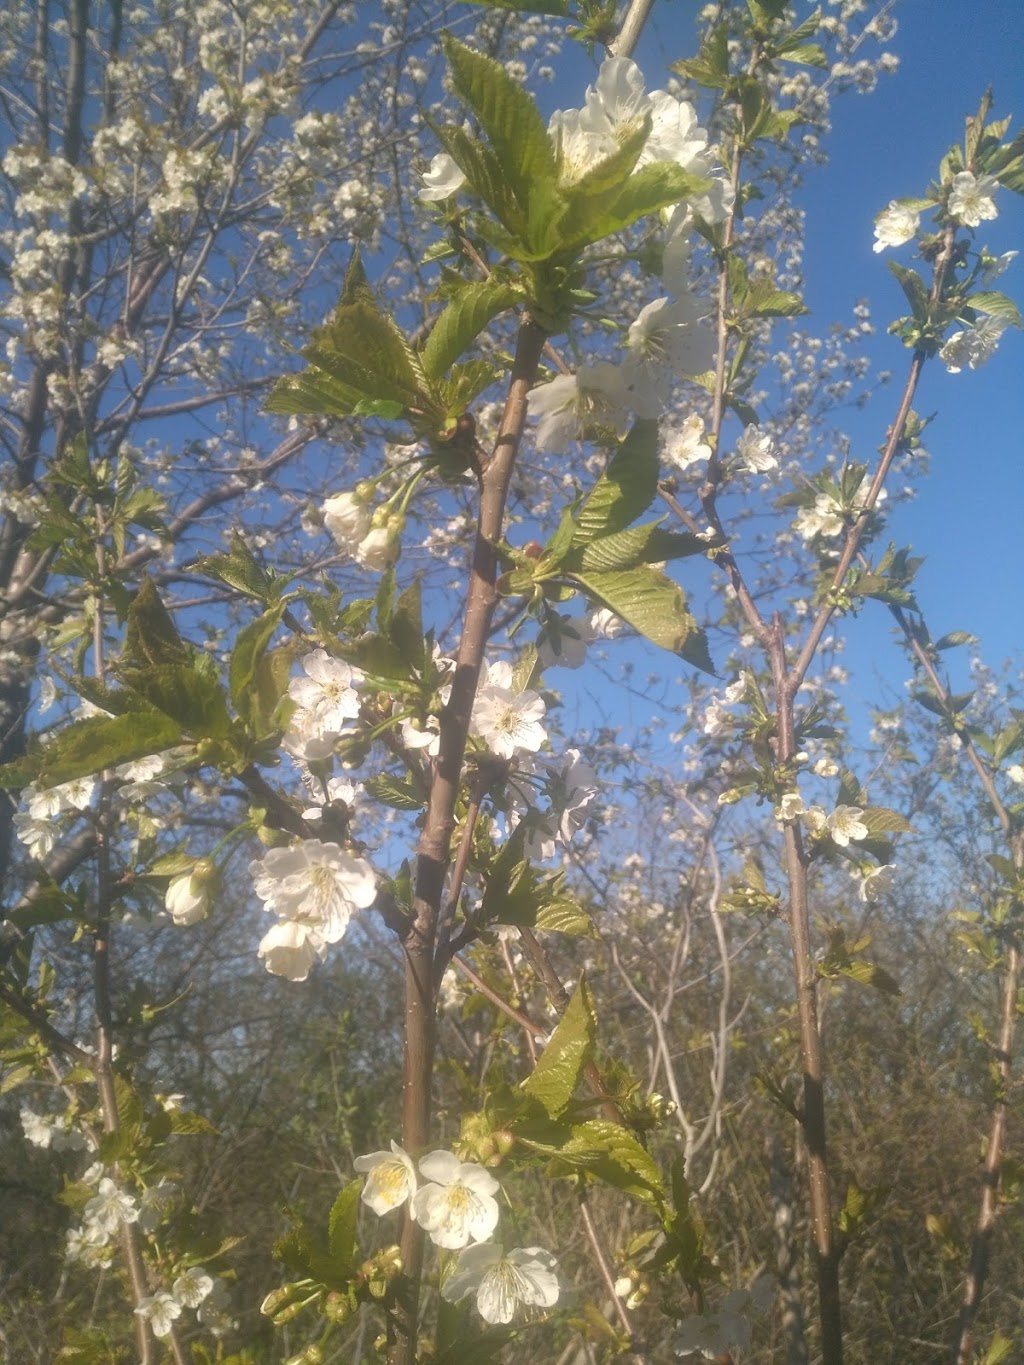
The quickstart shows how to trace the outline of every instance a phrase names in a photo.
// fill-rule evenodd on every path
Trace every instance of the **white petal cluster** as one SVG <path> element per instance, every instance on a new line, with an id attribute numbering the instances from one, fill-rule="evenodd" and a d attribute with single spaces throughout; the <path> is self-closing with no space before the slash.
<path id="1" fill-rule="evenodd" d="M 480 1316 L 489 1324 L 507 1324 L 513 1321 L 520 1307 L 550 1308 L 557 1302 L 560 1292 L 555 1257 L 540 1247 L 516 1248 L 505 1253 L 496 1243 L 483 1242 L 463 1248 L 454 1268 L 442 1284 L 441 1293 L 446 1301 L 456 1303 L 474 1293 Z"/>
<path id="2" fill-rule="evenodd" d="M 752 473 L 766 472 L 778 467 L 778 457 L 776 445 L 771 435 L 756 425 L 749 425 L 744 430 L 736 445 L 736 455 L 745 469 Z"/>
<path id="3" fill-rule="evenodd" d="M 691 413 L 680 426 L 663 432 L 661 453 L 664 461 L 680 470 L 686 470 L 702 461 L 709 460 L 712 453 L 711 446 L 705 442 L 705 425 L 702 417 L 696 413 Z"/>
<path id="4" fill-rule="evenodd" d="M 352 491 L 339 493 L 326 499 L 323 508 L 323 521 L 339 548 L 361 566 L 374 572 L 382 572 L 397 561 L 400 551 L 400 538 L 404 523 L 404 515 L 386 504 L 373 511 L 361 490 Z"/>
<path id="5" fill-rule="evenodd" d="M 141 1299 L 135 1310 L 136 1314 L 147 1321 L 156 1337 L 162 1339 L 169 1335 L 176 1320 L 181 1316 L 182 1306 L 168 1291 L 160 1291 L 155 1294 Z"/>
<path id="6" fill-rule="evenodd" d="M 380 1217 L 403 1205 L 416 1194 L 418 1183 L 415 1167 L 411 1158 L 393 1139 L 389 1151 L 378 1151 L 356 1158 L 353 1164 L 356 1170 L 368 1176 L 360 1198 Z"/>
<path id="7" fill-rule="evenodd" d="M 859 841 L 868 837 L 869 829 L 861 818 L 864 813 L 860 807 L 840 805 L 827 815 L 826 827 L 833 842 L 842 847 L 848 846 L 851 841 Z"/>
<path id="8" fill-rule="evenodd" d="M 427 202 L 438 202 L 449 198 L 458 192 L 465 181 L 465 176 L 455 161 L 449 154 L 442 152 L 434 156 L 427 171 L 422 176 L 424 186 L 419 195 L 420 199 Z"/>
<path id="9" fill-rule="evenodd" d="M 896 869 L 894 865 L 886 864 L 878 867 L 861 878 L 858 895 L 861 901 L 867 903 L 874 903 L 890 889 Z"/>
<path id="10" fill-rule="evenodd" d="M 625 379 L 621 368 L 607 361 L 581 365 L 574 375 L 561 375 L 531 390 L 528 396 L 528 414 L 539 422 L 534 437 L 538 448 L 553 454 L 564 454 L 588 426 L 612 428 L 620 437 L 627 430 L 630 405 Z"/>
<path id="11" fill-rule="evenodd" d="M 478 691 L 474 703 L 471 722 L 471 732 L 480 737 L 491 751 L 500 758 L 509 759 L 520 753 L 533 753 L 539 750 L 548 738 L 542 722 L 546 709 L 543 699 L 531 690 L 516 691 L 513 685 L 513 668 L 508 662 L 499 661 L 488 666 L 486 682 Z"/>
<path id="12" fill-rule="evenodd" d="M 959 373 L 965 368 L 974 370 L 985 364 L 997 348 L 1000 339 L 1007 325 L 1006 320 L 996 317 L 985 317 L 970 328 L 958 331 L 949 338 L 938 353 L 949 373 Z"/>
<path id="13" fill-rule="evenodd" d="M 347 722 L 359 717 L 360 699 L 357 689 L 364 679 L 361 672 L 340 660 L 334 658 L 321 649 L 301 659 L 304 677 L 293 679 L 289 685 L 288 695 L 296 705 L 283 741 L 284 747 L 296 757 L 307 762 L 328 757 L 333 751 L 336 742 L 348 729 Z"/>
<path id="14" fill-rule="evenodd" d="M 990 175 L 977 176 L 965 170 L 954 177 L 947 204 L 949 214 L 966 227 L 978 227 L 983 220 L 996 219 L 997 211 L 993 197 L 999 182 Z"/>
<path id="15" fill-rule="evenodd" d="M 805 542 L 820 537 L 828 539 L 841 535 L 847 523 L 842 506 L 831 493 L 818 493 L 812 506 L 800 510 L 793 525 Z M 854 515 L 866 506 L 869 483 L 865 478 L 851 500 L 848 515 Z M 884 488 L 879 491 L 876 506 L 886 500 L 887 492 Z"/>
<path id="16" fill-rule="evenodd" d="M 875 221 L 874 234 L 876 239 L 872 249 L 877 253 L 887 248 L 900 246 L 914 238 L 918 230 L 920 217 L 918 212 L 893 200 L 877 217 Z"/>
<path id="17" fill-rule="evenodd" d="M 715 333 L 700 319 L 693 295 L 685 294 L 676 302 L 664 296 L 645 306 L 627 331 L 629 357 L 622 370 L 631 409 L 640 417 L 658 418 L 669 399 L 673 382 L 679 377 L 702 374 L 713 365 L 715 354 Z"/>
<path id="18" fill-rule="evenodd" d="M 344 850 L 337 844 L 308 839 L 286 848 L 272 850 L 262 859 L 249 864 L 256 894 L 281 921 L 264 936 L 258 951 L 269 972 L 296 981 L 305 980 L 316 958 L 325 956 L 326 945 L 338 942 L 344 935 L 353 913 L 371 905 L 376 895 L 376 878 L 368 862 Z"/>
<path id="19" fill-rule="evenodd" d="M 769 1275 L 760 1277 L 746 1289 L 737 1290 L 726 1296 L 715 1310 L 688 1318 L 681 1323 L 674 1341 L 675 1355 L 685 1357 L 696 1355 L 711 1360 L 750 1347 L 752 1337 L 752 1318 L 766 1311 L 770 1306 L 774 1292 L 774 1283 Z"/>

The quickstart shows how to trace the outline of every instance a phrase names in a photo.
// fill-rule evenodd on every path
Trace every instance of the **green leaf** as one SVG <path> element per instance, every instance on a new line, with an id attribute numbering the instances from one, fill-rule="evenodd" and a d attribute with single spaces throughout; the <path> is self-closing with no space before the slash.
<path id="1" fill-rule="evenodd" d="M 141 665 L 187 663 L 191 660 L 191 652 L 182 640 L 151 579 L 143 578 L 128 610 L 125 641 L 122 657 L 125 661 Z"/>
<path id="2" fill-rule="evenodd" d="M 517 1129 L 517 1134 L 526 1145 L 537 1151 L 551 1156 L 575 1170 L 583 1171 L 632 1196 L 649 1203 L 660 1202 L 664 1193 L 660 1172 L 656 1163 L 633 1135 L 621 1125 L 608 1120 L 592 1120 L 573 1127 L 567 1140 L 557 1144 L 530 1136 L 529 1124 Z"/>
<path id="3" fill-rule="evenodd" d="M 258 665 L 262 660 L 272 639 L 278 628 L 285 608 L 285 604 L 281 603 L 244 627 L 238 634 L 229 662 L 229 687 L 232 700 L 240 715 L 250 723 L 259 713 L 252 705 L 254 699 L 250 693 Z"/>
<path id="4" fill-rule="evenodd" d="M 688 533 L 665 532 L 657 523 L 649 523 L 595 539 L 567 558 L 564 565 L 569 571 L 604 572 L 632 568 L 642 564 L 659 562 L 706 553 L 709 547 L 707 541 Z"/>
<path id="5" fill-rule="evenodd" d="M 236 534 L 233 538 L 230 555 L 219 554 L 202 557 L 196 560 L 193 566 L 194 571 L 221 581 L 247 595 L 268 603 L 278 601 L 283 588 L 291 579 L 291 575 L 280 575 L 263 567 L 254 556 L 242 537 Z"/>
<path id="6" fill-rule="evenodd" d="M 525 213 L 518 202 L 495 154 L 491 149 L 458 127 L 438 126 L 435 130 L 446 151 L 451 155 L 465 175 L 469 189 L 484 201 L 507 231 L 505 235 L 495 230 L 492 224 L 477 223 L 477 229 L 489 241 L 514 259 L 534 259 L 533 254 L 525 244 L 527 221 Z"/>
<path id="7" fill-rule="evenodd" d="M 416 668 L 421 668 L 424 660 L 424 645 L 422 619 L 420 579 L 416 578 L 396 600 L 388 624 L 388 635 L 406 664 Z"/>
<path id="8" fill-rule="evenodd" d="M 965 301 L 971 307 L 980 312 L 1003 319 L 1018 328 L 1022 326 L 1021 314 L 1014 301 L 999 291 L 982 291 L 969 296 Z"/>
<path id="9" fill-rule="evenodd" d="M 894 810 L 883 807 L 868 807 L 862 811 L 861 820 L 867 827 L 871 836 L 908 832 L 912 827 L 904 817 Z"/>
<path id="10" fill-rule="evenodd" d="M 705 672 L 714 673 L 705 636 L 689 611 L 681 588 L 663 574 L 647 566 L 616 572 L 581 572 L 572 575 L 573 579 L 653 643 L 682 657 Z"/>
<path id="11" fill-rule="evenodd" d="M 783 60 L 820 68 L 827 68 L 829 64 L 828 57 L 822 48 L 816 44 L 802 44 L 777 53 Z"/>
<path id="12" fill-rule="evenodd" d="M 743 311 L 746 316 L 763 317 L 792 317 L 807 314 L 810 310 L 806 307 L 798 294 L 777 289 L 771 281 L 758 279 L 750 287 Z"/>
<path id="13" fill-rule="evenodd" d="M 525 209 L 540 188 L 554 183 L 557 177 L 555 157 L 546 126 L 534 101 L 496 60 L 476 53 L 446 34 L 442 39 L 442 46 L 452 72 L 455 91 L 476 116 L 518 201 Z"/>
<path id="14" fill-rule="evenodd" d="M 899 996 L 902 992 L 898 981 L 882 968 L 873 963 L 858 959 L 839 969 L 841 974 L 861 984 L 869 985 L 882 993 L 892 996 Z"/>
<path id="15" fill-rule="evenodd" d="M 54 786 L 144 757 L 162 752 L 181 742 L 181 728 L 169 717 L 155 711 L 138 711 L 115 717 L 92 717 L 76 723 L 43 747 L 38 759 L 38 783 L 44 787 Z M 0 770 L 0 785 L 4 785 L 3 770 Z"/>
<path id="16" fill-rule="evenodd" d="M 373 307 L 363 302 L 339 307 L 325 327 L 317 330 L 311 343 L 302 352 L 313 367 L 357 391 L 360 399 L 392 400 L 406 406 L 425 406 L 427 396 L 423 392 L 423 377 L 417 357 L 396 325 Z"/>
<path id="17" fill-rule="evenodd" d="M 583 546 L 600 536 L 606 536 L 624 529 L 648 508 L 656 496 L 659 470 L 657 442 L 659 428 L 654 420 L 639 420 L 619 445 L 606 470 L 583 503 L 577 517 L 577 528 L 573 543 L 574 547 Z"/>
<path id="18" fill-rule="evenodd" d="M 535 927 L 546 932 L 557 932 L 572 936 L 600 939 L 600 936 L 591 917 L 581 905 L 569 898 L 561 898 L 552 901 L 540 908 L 536 916 Z"/>
<path id="19" fill-rule="evenodd" d="M 421 363 L 428 378 L 437 379 L 445 374 L 493 319 L 516 303 L 520 296 L 519 291 L 512 285 L 486 280 L 466 285 L 452 298 L 435 323 L 421 353 Z"/>
<path id="20" fill-rule="evenodd" d="M 583 1067 L 592 1053 L 597 1021 L 591 991 L 582 977 L 564 1014 L 541 1055 L 533 1072 L 522 1084 L 522 1090 L 541 1104 L 550 1117 L 557 1118 L 567 1107 L 578 1085 Z"/>
<path id="21" fill-rule="evenodd" d="M 343 1279 L 350 1279 L 354 1271 L 357 1246 L 357 1229 L 359 1201 L 364 1184 L 363 1178 L 351 1182 L 341 1190 L 334 1202 L 329 1215 L 329 1249 L 336 1266 L 336 1273 Z"/>
<path id="22" fill-rule="evenodd" d="M 162 666 L 146 668 L 121 668 L 117 671 L 124 683 L 157 710 L 177 722 L 180 728 L 196 738 L 224 739 L 229 732 L 230 720 L 224 690 L 219 682 L 189 665 L 168 664 Z"/>
<path id="23" fill-rule="evenodd" d="M 673 162 L 655 162 L 644 167 L 630 176 L 619 195 L 609 209 L 588 228 L 585 238 L 564 243 L 565 246 L 575 246 L 601 239 L 623 230 L 639 220 L 663 208 L 671 207 L 683 200 L 699 196 L 711 187 L 710 181 L 684 171 Z"/>
<path id="24" fill-rule="evenodd" d="M 371 777 L 364 783 L 367 793 L 381 803 L 395 809 L 407 811 L 420 811 L 426 803 L 426 798 L 420 787 L 411 780 L 397 778 L 383 772 Z"/>
<path id="25" fill-rule="evenodd" d="M 897 278 L 910 304 L 915 319 L 919 322 L 927 322 L 930 306 L 928 290 L 922 279 L 916 272 L 889 259 L 887 263 L 889 269 Z"/>

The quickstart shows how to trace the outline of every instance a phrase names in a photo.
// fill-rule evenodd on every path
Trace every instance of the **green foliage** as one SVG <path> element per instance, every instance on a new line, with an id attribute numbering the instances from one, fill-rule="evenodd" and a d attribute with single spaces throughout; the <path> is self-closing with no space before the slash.
<path id="1" fill-rule="evenodd" d="M 566 1009 L 531 1074 L 521 1087 L 525 1094 L 539 1102 L 550 1118 L 557 1119 L 566 1110 L 578 1086 L 584 1065 L 592 1054 L 597 1021 L 593 998 L 585 979 L 581 979 Z"/>

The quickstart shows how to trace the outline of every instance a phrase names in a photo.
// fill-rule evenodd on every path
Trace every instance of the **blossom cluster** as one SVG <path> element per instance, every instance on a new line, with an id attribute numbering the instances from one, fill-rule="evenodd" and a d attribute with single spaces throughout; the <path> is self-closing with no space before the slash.
<path id="1" fill-rule="evenodd" d="M 500 1184 L 481 1164 L 460 1161 L 452 1152 L 436 1150 L 421 1158 L 417 1166 L 409 1155 L 392 1139 L 390 1151 L 378 1151 L 355 1159 L 355 1169 L 367 1175 L 361 1199 L 380 1217 L 408 1203 L 411 1217 L 422 1227 L 436 1247 L 461 1253 L 442 1282 L 441 1292 L 446 1301 L 457 1302 L 475 1293 L 478 1310 L 486 1322 L 506 1324 L 512 1321 L 520 1307 L 552 1308 L 560 1294 L 555 1258 L 539 1246 L 506 1250 L 491 1238 L 498 1225 L 499 1213 L 496 1197 Z"/>

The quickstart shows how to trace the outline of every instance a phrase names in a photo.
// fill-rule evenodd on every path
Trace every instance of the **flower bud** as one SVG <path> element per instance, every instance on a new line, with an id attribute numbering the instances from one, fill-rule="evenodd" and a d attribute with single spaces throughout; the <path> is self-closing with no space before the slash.
<path id="1" fill-rule="evenodd" d="M 210 859 L 198 860 L 191 871 L 172 878 L 165 892 L 165 907 L 175 924 L 181 926 L 192 925 L 206 918 L 211 908 L 217 877 L 217 869 Z"/>

